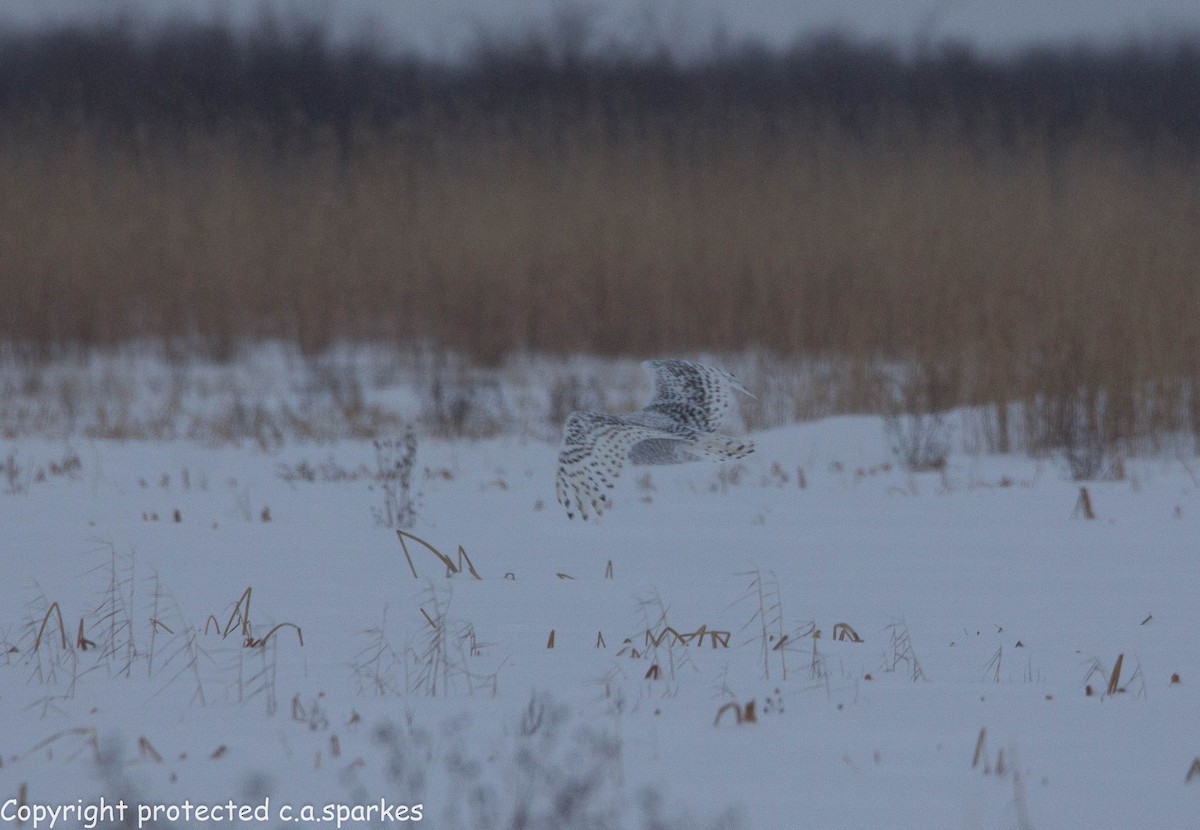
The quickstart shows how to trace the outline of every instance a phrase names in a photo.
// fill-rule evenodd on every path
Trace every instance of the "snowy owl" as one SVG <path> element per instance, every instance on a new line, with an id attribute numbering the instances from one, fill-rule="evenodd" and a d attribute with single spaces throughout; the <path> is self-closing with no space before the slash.
<path id="1" fill-rule="evenodd" d="M 734 404 L 734 391 L 751 395 L 733 376 L 722 370 L 689 361 L 672 359 L 643 362 L 643 367 L 654 375 L 655 391 L 652 402 L 639 412 L 616 415 L 594 412 L 573 412 L 565 423 L 556 481 L 556 495 L 571 519 L 577 512 L 586 521 L 590 509 L 597 516 L 611 504 L 606 490 L 612 489 L 626 459 L 634 464 L 671 464 L 703 459 L 722 460 L 742 458 L 754 450 L 749 440 L 716 433 Z"/>

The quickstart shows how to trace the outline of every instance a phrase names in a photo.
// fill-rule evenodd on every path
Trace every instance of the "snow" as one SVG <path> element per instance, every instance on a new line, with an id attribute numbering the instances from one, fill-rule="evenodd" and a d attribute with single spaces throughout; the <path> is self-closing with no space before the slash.
<path id="1" fill-rule="evenodd" d="M 280 806 L 423 804 L 423 822 L 436 827 L 512 826 L 523 808 L 530 827 L 1193 827 L 1200 780 L 1184 781 L 1200 749 L 1199 549 L 1200 501 L 1190 456 L 1127 458 L 1124 478 L 1085 483 L 1096 519 L 1078 515 L 1080 488 L 1054 459 L 954 453 L 943 473 L 908 474 L 894 465 L 880 418 L 833 417 L 755 431 L 756 452 L 741 463 L 626 469 L 610 512 L 593 522 L 569 522 L 553 496 L 557 441 L 526 405 L 499 435 L 439 438 L 427 422 L 418 429 L 413 533 L 456 561 L 460 544 L 481 577 L 453 574 L 410 539 L 414 578 L 394 530 L 377 523 L 383 500 L 372 439 L 330 434 L 313 441 L 288 432 L 277 444 L 197 442 L 177 428 L 169 438 L 124 441 L 93 437 L 85 417 L 42 434 L 16 430 L 0 444 L 0 521 L 5 529 L 0 602 L 0 742 L 0 799 L 43 805 L 228 803 L 271 806 L 274 827 Z M 420 375 L 395 371 L 363 384 L 368 403 L 420 424 Z M 196 369 L 187 382 L 184 407 L 217 411 L 232 387 Z M 508 372 L 506 400 L 545 399 L 546 366 Z M 667 624 L 680 633 L 729 632 L 728 647 L 647 641 Z M 250 586 L 251 637 L 279 628 L 264 647 L 243 647 L 234 606 Z M 82 620 L 95 649 L 62 648 L 56 616 L 32 646 L 52 601 L 60 608 L 70 645 Z M 152 402 L 155 374 L 141 367 L 129 395 Z M 753 703 L 757 721 L 738 724 L 724 705 Z M 279 379 L 262 397 L 307 394 Z M 1123 654 L 1118 692 L 1109 696 L 1105 678 Z M 319 472 L 312 482 L 283 475 L 305 462 Z M 848 623 L 864 642 L 834 639 L 836 624 Z"/>

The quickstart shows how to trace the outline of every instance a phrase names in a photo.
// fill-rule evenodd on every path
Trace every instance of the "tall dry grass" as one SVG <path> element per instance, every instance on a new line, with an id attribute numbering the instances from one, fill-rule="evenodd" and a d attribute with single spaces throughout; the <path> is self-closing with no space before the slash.
<path id="1" fill-rule="evenodd" d="M 613 121 L 581 115 L 566 122 L 531 108 L 520 118 L 402 122 L 387 131 L 363 131 L 350 145 L 319 135 L 281 148 L 269 133 L 240 128 L 178 134 L 170 140 L 108 136 L 98 128 L 54 126 L 35 118 L 0 128 L 0 337 L 35 350 L 117 343 L 143 334 L 226 354 L 245 338 L 284 337 L 311 351 L 342 339 L 437 343 L 491 361 L 519 350 L 643 354 L 757 348 L 786 355 L 836 356 L 862 368 L 890 360 L 915 360 L 938 380 L 932 407 L 963 402 L 988 403 L 1082 393 L 1110 435 L 1133 435 L 1147 427 L 1200 429 L 1200 403 L 1187 393 L 1200 378 L 1200 162 L 1167 146 L 1130 145 L 1098 129 L 1092 138 L 1057 144 L 1032 140 L 1005 148 L 895 123 L 865 137 L 795 119 L 633 123 L 614 129 Z"/>

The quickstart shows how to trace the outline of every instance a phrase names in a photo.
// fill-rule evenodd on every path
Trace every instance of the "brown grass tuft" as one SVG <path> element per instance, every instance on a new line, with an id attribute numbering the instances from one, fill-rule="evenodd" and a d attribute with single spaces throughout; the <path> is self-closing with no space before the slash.
<path id="1" fill-rule="evenodd" d="M 1115 695 L 1120 689 L 1119 684 L 1123 660 L 1123 654 L 1119 654 L 1115 661 L 1114 666 L 1110 675 L 1106 691 L 1106 695 Z"/>
<path id="2" fill-rule="evenodd" d="M 43 635 L 51 619 L 52 615 L 56 615 L 62 648 L 65 652 L 68 648 L 68 641 L 62 615 L 61 610 L 57 601 L 50 604 L 41 622 L 34 644 L 33 650 L 36 652 L 40 647 Z"/>
<path id="3" fill-rule="evenodd" d="M 411 540 L 430 552 L 445 566 L 447 577 L 462 572 L 465 566 L 467 572 L 476 580 L 482 579 L 464 548 L 459 544 L 457 551 L 457 561 L 442 553 L 428 542 L 410 533 L 397 529 L 396 533 L 401 544 L 407 563 L 414 578 L 419 578 L 417 571 L 406 541 Z"/>

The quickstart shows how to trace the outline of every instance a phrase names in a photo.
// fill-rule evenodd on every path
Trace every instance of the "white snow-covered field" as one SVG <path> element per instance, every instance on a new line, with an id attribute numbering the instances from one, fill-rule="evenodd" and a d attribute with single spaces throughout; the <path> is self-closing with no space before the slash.
<path id="1" fill-rule="evenodd" d="M 172 410 L 180 424 L 143 439 L 117 440 L 116 415 L 96 429 L 98 390 L 80 392 L 68 420 L 56 420 L 67 386 L 31 389 L 9 382 L 0 450 L 0 820 L 66 805 L 55 826 L 84 826 L 91 806 L 125 802 L 130 827 L 158 807 L 157 826 L 208 826 L 239 805 L 260 811 L 226 826 L 391 826 L 399 804 L 433 828 L 795 828 L 925 828 L 1196 827 L 1200 793 L 1200 461 L 1174 452 L 1124 460 L 1122 474 L 1086 484 L 1094 519 L 1082 516 L 1079 487 L 1055 459 L 953 453 L 944 472 L 909 474 L 897 467 L 877 417 L 831 417 L 755 431 L 756 452 L 741 463 L 626 469 L 611 511 L 592 523 L 570 522 L 553 498 L 557 443 L 546 425 L 502 429 L 491 438 L 439 437 L 411 411 L 418 397 L 383 377 L 366 384 L 365 405 L 417 422 L 411 531 L 462 567 L 451 577 L 435 554 L 387 527 L 380 461 L 372 438 L 280 435 L 272 441 L 188 437 L 183 412 L 203 410 L 224 388 L 197 371 Z M 45 396 L 44 428 L 16 404 Z M 269 402 L 242 402 L 246 436 Z M 218 806 L 206 821 L 181 813 L 184 804 Z M 129 380 L 133 413 L 144 388 Z M 145 401 L 165 395 L 150 379 Z"/>

